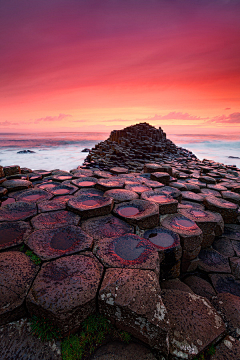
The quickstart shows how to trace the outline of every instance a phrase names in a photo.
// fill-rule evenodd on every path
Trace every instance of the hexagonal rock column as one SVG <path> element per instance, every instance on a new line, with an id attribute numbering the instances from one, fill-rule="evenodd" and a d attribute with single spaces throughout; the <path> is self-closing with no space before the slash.
<path id="1" fill-rule="evenodd" d="M 211 248 L 206 248 L 208 249 L 202 249 L 199 254 L 198 256 L 200 260 L 198 264 L 198 268 L 203 271 L 207 272 L 226 273 L 231 273 L 231 269 L 230 267 L 228 258 L 224 256 L 215 250 Z"/>
<path id="2" fill-rule="evenodd" d="M 120 167 L 114 167 L 110 169 L 110 172 L 117 175 L 121 174 L 125 174 L 128 173 L 128 168 Z"/>
<path id="3" fill-rule="evenodd" d="M 81 228 L 74 226 L 68 225 L 70 226 L 59 227 L 55 229 L 43 230 L 38 230 L 32 233 L 28 239 L 25 242 L 30 248 L 36 254 L 44 261 L 53 259 L 64 255 L 68 255 L 79 252 L 84 250 L 88 250 L 92 247 L 93 241 L 92 237 L 86 234 Z"/>
<path id="4" fill-rule="evenodd" d="M 207 196 L 204 200 L 205 205 L 209 210 L 217 212 L 221 214 L 225 223 L 230 224 L 236 222 L 236 220 L 238 216 L 238 210 L 239 206 L 235 204 L 220 198 L 217 198 L 213 196 Z"/>
<path id="5" fill-rule="evenodd" d="M 93 187 L 96 185 L 97 181 L 97 179 L 93 177 L 82 177 L 71 181 L 74 185 L 80 188 Z"/>
<path id="6" fill-rule="evenodd" d="M 12 321 L 17 320 L 26 315 L 26 310 L 24 305 L 24 301 L 28 291 L 36 274 L 38 269 L 29 258 L 24 254 L 20 252 L 16 251 L 10 251 L 8 252 L 4 252 L 0 254 L 0 325 L 2 325 Z"/>
<path id="7" fill-rule="evenodd" d="M 181 202 L 182 198 L 182 192 L 176 188 L 169 186 L 165 186 L 161 188 L 161 191 L 169 195 L 175 199 L 179 202 Z"/>
<path id="8" fill-rule="evenodd" d="M 150 191 L 146 191 L 142 193 L 141 198 L 144 200 L 155 202 L 159 207 L 159 213 L 160 215 L 176 213 L 178 205 L 178 201 L 176 200 L 171 196 L 160 190 L 152 190 Z"/>
<path id="9" fill-rule="evenodd" d="M 14 191 L 22 190 L 26 189 L 30 187 L 32 187 L 32 182 L 27 180 L 17 179 L 13 179 L 11 180 L 7 180 L 2 183 L 2 186 L 6 188 L 9 192 Z"/>
<path id="10" fill-rule="evenodd" d="M 125 220 L 129 223 L 133 225 L 137 225 L 141 228 L 145 229 L 154 227 L 159 225 L 159 209 L 158 205 L 152 202 L 138 199 L 132 201 L 124 203 L 117 204 L 114 208 L 113 213 Z"/>
<path id="11" fill-rule="evenodd" d="M 16 201 L 32 202 L 36 202 L 37 203 L 45 200 L 49 200 L 54 196 L 49 193 L 49 192 L 39 189 L 34 189 L 32 190 L 28 190 L 24 191 L 16 197 Z"/>
<path id="12" fill-rule="evenodd" d="M 181 261 L 180 261 L 182 254 L 182 248 L 180 244 L 180 239 L 179 235 L 171 231 L 161 227 L 156 228 L 145 231 L 143 237 L 149 240 L 159 253 L 161 261 L 160 278 L 163 280 L 174 278 L 177 278 L 180 274 L 180 265 Z"/>
<path id="13" fill-rule="evenodd" d="M 133 191 L 124 189 L 111 189 L 113 190 L 109 190 L 104 193 L 104 196 L 113 198 L 115 203 L 119 203 L 121 202 L 134 200 L 139 198 L 139 197 L 137 193 Z"/>
<path id="14" fill-rule="evenodd" d="M 78 189 L 79 188 L 73 185 L 60 184 L 62 185 L 55 186 L 51 188 L 52 187 L 45 189 L 47 190 L 52 194 L 56 196 L 69 195 L 74 194 Z"/>
<path id="15" fill-rule="evenodd" d="M 170 175 L 168 173 L 164 172 L 153 172 L 155 173 L 151 173 L 150 179 L 156 181 L 157 181 L 165 185 L 169 185 L 170 179 Z"/>
<path id="16" fill-rule="evenodd" d="M 96 185 L 96 188 L 100 190 L 105 191 L 112 189 L 120 189 L 124 187 L 124 179 L 119 178 L 119 179 L 114 177 L 114 179 L 110 178 L 111 179 L 99 179 Z"/>
<path id="17" fill-rule="evenodd" d="M 19 222 L 4 222 L 0 223 L 0 250 L 1 250 L 22 244 L 24 240 L 25 239 L 29 236 L 32 230 L 29 224 L 25 222 L 21 221 L 17 221 Z"/>
<path id="18" fill-rule="evenodd" d="M 204 197 L 199 194 L 197 194 L 191 191 L 183 191 L 182 194 L 182 199 L 188 201 L 196 202 L 198 203 L 202 203 L 204 199 Z"/>
<path id="19" fill-rule="evenodd" d="M 82 195 L 77 196 L 67 202 L 67 208 L 72 211 L 80 215 L 84 218 L 97 216 L 101 216 L 106 215 L 110 213 L 113 207 L 113 199 L 111 198 L 95 195 L 82 194 Z"/>
<path id="20" fill-rule="evenodd" d="M 220 344 L 217 345 L 215 354 L 211 356 L 211 360 L 227 360 L 240 359 L 240 342 L 232 337 L 227 335 L 220 343 Z"/>
<path id="21" fill-rule="evenodd" d="M 215 307 L 219 312 L 224 320 L 227 326 L 229 333 L 233 336 L 239 339 L 240 335 L 240 331 L 239 327 L 240 319 L 240 297 L 238 296 L 233 295 L 229 293 L 221 293 L 217 295 L 217 296 L 213 298 L 212 302 Z"/>
<path id="22" fill-rule="evenodd" d="M 89 219 L 85 221 L 81 224 L 81 228 L 87 233 L 91 236 L 92 236 L 94 240 L 98 240 L 106 238 L 111 238 L 123 235 L 127 233 L 134 233 L 134 227 L 125 222 L 118 218 L 110 214 L 102 217 L 98 217 Z"/>
<path id="23" fill-rule="evenodd" d="M 216 274 L 212 273 L 214 274 L 209 274 L 209 277 L 212 283 L 214 288 L 217 293 L 229 293 L 240 297 L 240 281 L 235 279 L 235 277 L 230 274 Z"/>
<path id="24" fill-rule="evenodd" d="M 202 231 L 203 233 L 203 240 L 201 246 L 203 248 L 210 247 L 212 244 L 214 240 L 215 236 L 215 229 L 219 223 L 219 217 L 216 216 L 215 213 L 198 209 L 191 208 L 189 209 L 179 209 L 179 213 L 196 222 L 196 223 Z"/>
<path id="25" fill-rule="evenodd" d="M 182 270 L 183 272 L 196 270 L 198 262 L 197 264 L 196 258 L 201 249 L 201 245 L 203 237 L 202 232 L 195 222 L 180 214 L 176 214 L 174 215 L 168 215 L 162 220 L 161 225 L 169 230 L 170 230 L 179 234 L 181 241 L 181 245 L 183 249 L 182 264 Z"/>
<path id="26" fill-rule="evenodd" d="M 26 220 L 37 214 L 37 208 L 35 203 L 18 201 L 18 202 L 11 203 L 4 206 L 0 208 L 0 222 L 3 221 L 11 221 Z"/>
<path id="27" fill-rule="evenodd" d="M 94 246 L 93 253 L 98 257 L 105 267 L 111 267 L 132 268 L 152 270 L 159 275 L 160 267 L 160 262 L 164 256 L 159 256 L 155 248 L 149 241 L 134 234 L 126 234 L 121 236 L 113 238 L 103 238 Z"/>
<path id="28" fill-rule="evenodd" d="M 149 173 L 158 172 L 165 171 L 162 166 L 163 165 L 152 163 L 147 163 L 149 164 L 145 164 L 144 167 L 144 173 Z"/>
<path id="29" fill-rule="evenodd" d="M 103 272 L 103 267 L 95 257 L 89 253 L 79 255 L 74 255 L 68 256 L 43 264 L 41 269 L 36 278 L 27 297 L 27 308 L 31 315 L 44 316 L 53 321 L 56 326 L 59 327 L 63 334 L 76 331 L 80 325 L 88 316 L 96 311 L 96 299 L 97 291 Z"/>
<path id="30" fill-rule="evenodd" d="M 226 332 L 225 326 L 223 321 L 216 311 L 211 305 L 209 301 L 203 297 L 188 292 L 176 290 L 163 290 L 161 295 L 168 312 L 170 324 L 170 354 L 179 358 L 186 359 L 192 359 L 204 349 L 214 342 L 217 342 Z"/>
<path id="31" fill-rule="evenodd" d="M 168 337 L 169 325 L 167 312 L 160 295 L 160 287 L 157 277 L 152 271 L 132 269 L 116 269 L 107 269 L 100 289 L 98 301 L 100 312 L 119 328 L 129 332 L 152 347 L 159 350 L 166 355 L 168 354 Z"/>
<path id="32" fill-rule="evenodd" d="M 53 228 L 70 225 L 78 225 L 81 217 L 71 212 L 63 210 L 59 211 L 47 212 L 39 214 L 31 219 L 32 226 L 36 229 L 44 229 Z"/>

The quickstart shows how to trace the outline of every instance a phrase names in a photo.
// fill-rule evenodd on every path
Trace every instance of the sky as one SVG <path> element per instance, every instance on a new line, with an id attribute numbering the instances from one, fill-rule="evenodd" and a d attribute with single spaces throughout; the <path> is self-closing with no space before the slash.
<path id="1" fill-rule="evenodd" d="M 0 0 L 0 132 L 39 131 L 88 131 L 107 132 L 145 121 L 156 127 L 161 126 L 166 133 L 187 134 L 240 134 L 240 0 L 91 0 Z"/>

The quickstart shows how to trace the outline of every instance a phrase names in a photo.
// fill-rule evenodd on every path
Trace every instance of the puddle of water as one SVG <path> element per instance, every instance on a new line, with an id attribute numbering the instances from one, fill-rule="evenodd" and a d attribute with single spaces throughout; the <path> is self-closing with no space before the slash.
<path id="1" fill-rule="evenodd" d="M 132 207 L 128 206 L 130 207 L 125 207 L 118 210 L 118 213 L 119 215 L 127 217 L 136 215 L 140 212 L 138 208 L 134 207 Z"/>
<path id="2" fill-rule="evenodd" d="M 139 241 L 135 239 L 124 238 L 117 242 L 116 243 L 114 247 L 114 252 L 124 260 L 129 260 L 129 261 L 137 259 L 145 250 L 147 248 L 144 246 L 139 246 Z"/>
<path id="3" fill-rule="evenodd" d="M 170 234 L 163 232 L 161 233 L 153 233 L 149 235 L 149 241 L 150 241 L 154 244 L 160 247 L 164 247 L 166 248 L 172 246 L 175 240 L 174 239 Z"/>

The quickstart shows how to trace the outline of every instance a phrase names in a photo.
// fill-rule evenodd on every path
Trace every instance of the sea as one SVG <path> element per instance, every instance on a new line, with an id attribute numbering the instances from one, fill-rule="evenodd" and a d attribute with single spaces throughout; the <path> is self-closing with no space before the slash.
<path id="1" fill-rule="evenodd" d="M 91 149 L 96 144 L 108 138 L 109 133 L 79 132 L 62 132 L 46 133 L 0 133 L 0 166 L 17 165 L 35 170 L 48 170 L 59 169 L 68 171 L 82 165 L 87 153 L 81 151 L 86 148 Z M 232 135 L 234 136 L 217 135 L 185 134 L 181 135 L 177 134 L 168 134 L 167 137 L 177 145 L 189 150 L 193 152 L 200 160 L 207 159 L 230 165 L 235 165 L 240 169 L 240 136 Z M 24 150 L 29 150 L 34 153 L 18 153 Z"/>

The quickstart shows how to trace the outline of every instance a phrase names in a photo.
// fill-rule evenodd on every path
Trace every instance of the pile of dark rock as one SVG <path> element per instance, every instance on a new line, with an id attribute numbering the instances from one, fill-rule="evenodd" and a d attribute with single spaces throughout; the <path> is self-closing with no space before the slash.
<path id="1" fill-rule="evenodd" d="M 103 142 L 98 143 L 89 153 L 84 163 L 87 168 L 97 167 L 103 170 L 108 170 L 114 166 L 127 166 L 129 170 L 140 171 L 143 169 L 145 162 L 168 160 L 185 158 L 192 159 L 196 159 L 196 156 L 192 152 L 177 146 L 170 140 L 166 138 L 166 135 L 161 128 L 158 129 L 146 123 L 139 123 L 139 124 L 127 127 L 126 129 L 112 131 L 108 139 Z"/>
<path id="2" fill-rule="evenodd" d="M 92 355 L 91 359 L 123 359 L 126 353 L 136 353 L 130 359 L 142 360 L 193 359 L 212 345 L 216 346 L 216 353 L 208 358 L 212 360 L 240 359 L 240 170 L 233 166 L 228 166 L 208 160 L 201 161 L 190 155 L 175 157 L 172 152 L 172 157 L 158 158 L 154 163 L 144 162 L 143 171 L 129 172 L 130 168 L 113 166 L 109 171 L 79 167 L 68 172 L 60 170 L 44 171 L 12 166 L 0 168 L 0 359 L 14 359 L 17 350 L 17 359 L 61 359 L 60 343 L 49 343 L 42 346 L 39 340 L 34 339 L 29 330 L 28 318 L 34 315 L 50 319 L 65 335 L 76 332 L 87 317 L 97 311 L 111 321 L 113 325 L 132 334 L 134 340 L 127 349 L 108 344 L 108 348 Z M 27 255 L 26 250 L 30 250 L 41 259 L 40 265 L 35 265 Z M 155 129 L 155 138 L 165 138 L 164 134 Z M 119 139 L 119 133 L 112 132 L 111 139 Z"/>

